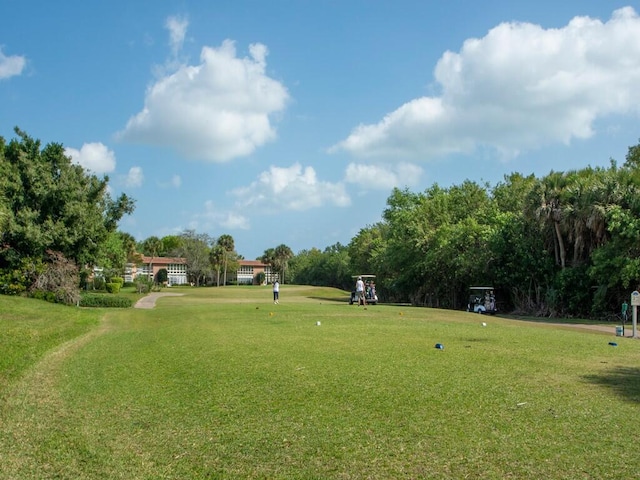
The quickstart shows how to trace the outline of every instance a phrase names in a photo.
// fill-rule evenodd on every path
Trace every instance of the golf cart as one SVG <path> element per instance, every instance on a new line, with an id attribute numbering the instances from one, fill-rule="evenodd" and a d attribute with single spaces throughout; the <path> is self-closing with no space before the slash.
<path id="1" fill-rule="evenodd" d="M 483 314 L 493 314 L 497 313 L 497 307 L 494 292 L 494 288 L 489 286 L 484 287 L 480 286 L 475 287 L 470 287 L 470 294 L 467 309 L 468 312 Z"/>
<path id="2" fill-rule="evenodd" d="M 362 279 L 365 285 L 365 300 L 367 304 L 375 305 L 378 301 L 378 299 L 375 288 L 375 275 L 365 274 L 360 275 L 356 275 L 352 276 L 354 284 L 358 278 Z M 359 303 L 358 295 L 354 287 L 351 293 L 349 304 L 351 305 Z"/>

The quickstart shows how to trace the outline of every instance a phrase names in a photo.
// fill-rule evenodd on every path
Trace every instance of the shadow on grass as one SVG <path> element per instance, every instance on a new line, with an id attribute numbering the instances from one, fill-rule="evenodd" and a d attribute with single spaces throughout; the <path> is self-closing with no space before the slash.
<path id="1" fill-rule="evenodd" d="M 488 342 L 491 340 L 488 338 L 484 338 L 477 337 L 473 338 L 469 338 L 463 339 L 467 342 Z"/>
<path id="2" fill-rule="evenodd" d="M 512 315 L 506 314 L 499 314 L 498 317 L 510 320 L 514 320 L 527 322 L 549 324 L 563 324 L 572 325 L 576 324 L 585 325 L 615 325 L 615 323 L 609 322 L 604 322 L 590 319 L 576 318 L 536 317 Z"/>
<path id="3" fill-rule="evenodd" d="M 348 303 L 349 301 L 349 297 L 344 298 L 340 297 L 332 297 L 312 296 L 307 297 L 314 300 L 325 301 L 327 301 L 339 303 Z"/>
<path id="4" fill-rule="evenodd" d="M 610 371 L 595 375 L 588 375 L 582 376 L 585 380 L 593 384 L 605 386 L 611 388 L 614 392 L 630 401 L 640 403 L 640 368 L 634 367 L 618 367 Z"/>

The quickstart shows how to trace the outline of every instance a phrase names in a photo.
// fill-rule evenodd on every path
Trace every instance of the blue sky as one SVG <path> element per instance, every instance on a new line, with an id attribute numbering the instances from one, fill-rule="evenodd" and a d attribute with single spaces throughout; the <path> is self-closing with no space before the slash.
<path id="1" fill-rule="evenodd" d="M 251 260 L 283 242 L 295 251 L 347 243 L 363 228 L 379 221 L 393 186 L 421 192 L 435 183 L 447 188 L 469 179 L 494 185 L 512 172 L 542 176 L 548 172 L 608 164 L 611 157 L 622 163 L 628 148 L 640 139 L 640 4 L 597 0 L 537 1 L 408 0 L 138 1 L 113 0 L 109 2 L 0 0 L 0 137 L 14 139 L 14 125 L 43 142 L 62 142 L 71 158 L 98 175 L 109 175 L 113 196 L 124 192 L 136 200 L 136 211 L 122 220 L 119 227 L 140 241 L 152 235 L 160 237 L 191 229 L 214 236 L 232 234 L 238 253 Z"/>

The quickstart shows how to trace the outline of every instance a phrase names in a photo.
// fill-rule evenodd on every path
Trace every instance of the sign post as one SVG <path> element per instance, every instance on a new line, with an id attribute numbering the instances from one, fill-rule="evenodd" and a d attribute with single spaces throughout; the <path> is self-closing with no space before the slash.
<path id="1" fill-rule="evenodd" d="M 632 316 L 632 338 L 637 338 L 637 314 L 638 306 L 640 306 L 640 292 L 634 290 L 631 295 L 631 306 L 633 307 Z"/>

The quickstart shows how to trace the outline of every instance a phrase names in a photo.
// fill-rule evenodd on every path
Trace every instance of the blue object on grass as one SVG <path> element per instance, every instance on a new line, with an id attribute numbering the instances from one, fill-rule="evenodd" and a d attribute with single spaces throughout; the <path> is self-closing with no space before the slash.
<path id="1" fill-rule="evenodd" d="M 617 348 L 618 344 L 615 342 L 609 342 L 610 347 L 611 346 L 616 346 Z"/>
<path id="2" fill-rule="evenodd" d="M 444 350 L 444 345 L 440 343 L 437 343 L 435 346 L 436 349 Z"/>

